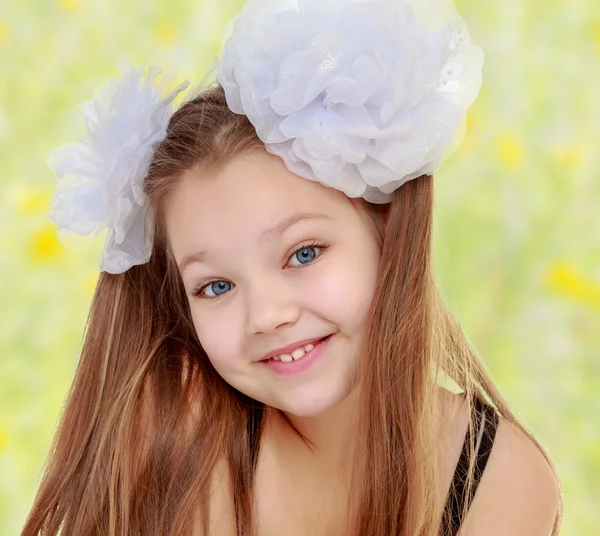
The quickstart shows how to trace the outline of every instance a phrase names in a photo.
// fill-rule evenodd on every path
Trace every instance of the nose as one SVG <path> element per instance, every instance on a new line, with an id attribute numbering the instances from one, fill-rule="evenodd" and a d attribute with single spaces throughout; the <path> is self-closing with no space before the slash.
<path id="1" fill-rule="evenodd" d="M 266 280 L 261 284 L 254 284 L 247 294 L 247 308 L 246 327 L 248 335 L 265 334 L 271 333 L 282 325 L 295 323 L 299 317 L 300 309 L 295 299 L 284 288 L 271 278 Z"/>

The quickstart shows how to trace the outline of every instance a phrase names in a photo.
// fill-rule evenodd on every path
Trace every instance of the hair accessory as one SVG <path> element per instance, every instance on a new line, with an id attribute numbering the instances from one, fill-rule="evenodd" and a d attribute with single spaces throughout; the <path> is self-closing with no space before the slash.
<path id="1" fill-rule="evenodd" d="M 269 152 L 281 157 L 291 172 L 374 203 L 390 203 L 393 191 L 409 180 L 432 171 L 464 141 L 464 114 L 479 93 L 484 52 L 470 41 L 468 31 L 451 0 L 249 0 L 225 29 L 233 34 L 223 41 L 223 54 L 218 63 L 218 77 L 232 112 L 247 115 Z M 146 79 L 123 58 L 119 58 L 120 77 L 96 89 L 93 100 L 81 103 L 89 137 L 58 147 L 48 156 L 47 163 L 57 175 L 58 185 L 51 202 L 50 219 L 58 225 L 60 239 L 65 243 L 69 231 L 83 236 L 109 229 L 99 263 L 100 269 L 115 275 L 150 259 L 153 239 L 153 220 L 142 186 L 156 145 L 165 138 L 173 99 L 190 84 L 187 79 L 163 99 L 160 95 L 168 75 L 155 83 L 161 67 L 150 67 Z"/>
<path id="2" fill-rule="evenodd" d="M 219 81 L 225 90 L 228 105 L 234 112 L 248 116 L 268 151 L 281 157 L 292 172 L 342 191 L 350 197 L 364 197 L 368 202 L 383 203 L 391 202 L 391 193 L 407 181 L 434 170 L 463 142 L 465 113 L 478 94 L 482 80 L 483 51 L 471 42 L 467 28 L 451 0 L 248 0 L 230 25 L 233 34 L 226 40 L 219 68 Z"/>
<path id="3" fill-rule="evenodd" d="M 170 102 L 189 85 L 188 79 L 182 83 L 165 98 L 159 97 L 173 77 L 169 72 L 156 84 L 156 77 L 163 71 L 157 66 L 150 67 L 144 81 L 141 67 L 135 70 L 122 56 L 119 60 L 120 76 L 95 89 L 93 100 L 82 103 L 79 108 L 84 112 L 88 138 L 79 138 L 79 143 L 67 143 L 54 150 L 47 158 L 47 165 L 52 168 L 58 178 L 58 185 L 51 201 L 50 219 L 58 225 L 58 237 L 65 243 L 70 233 L 95 236 L 106 227 L 108 231 L 99 264 L 101 270 L 113 274 L 122 273 L 132 266 L 149 262 L 153 239 L 152 219 L 143 190 L 143 180 L 147 173 L 154 148 L 166 135 L 166 127 L 172 112 Z"/>

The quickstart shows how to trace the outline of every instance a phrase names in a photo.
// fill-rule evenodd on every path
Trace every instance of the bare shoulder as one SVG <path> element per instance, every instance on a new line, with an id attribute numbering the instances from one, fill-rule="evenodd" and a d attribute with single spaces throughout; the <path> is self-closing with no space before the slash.
<path id="1" fill-rule="evenodd" d="M 555 518 L 558 511 L 560 494 L 559 487 L 552 470 L 543 455 L 536 446 L 519 428 L 508 422 L 504 418 L 500 418 L 492 450 L 477 490 L 460 532 L 460 536 L 497 536 L 509 534 L 516 536 L 547 536 L 551 534 Z"/>
<path id="2" fill-rule="evenodd" d="M 236 532 L 234 507 L 232 495 L 232 486 L 227 461 L 223 458 L 218 461 L 211 475 L 211 482 L 209 502 L 209 510 L 210 510 L 208 534 L 211 536 L 236 536 Z M 197 517 L 193 532 L 194 536 L 199 536 L 203 534 L 203 521 Z"/>

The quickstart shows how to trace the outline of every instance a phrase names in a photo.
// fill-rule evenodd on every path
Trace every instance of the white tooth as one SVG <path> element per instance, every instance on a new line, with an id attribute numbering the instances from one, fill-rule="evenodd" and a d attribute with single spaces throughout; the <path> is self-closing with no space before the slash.
<path id="1" fill-rule="evenodd" d="M 300 358 L 306 353 L 303 348 L 299 348 L 295 350 L 294 350 L 291 355 L 292 355 L 293 359 L 296 360 Z"/>
<path id="2" fill-rule="evenodd" d="M 302 347 L 295 350 L 290 354 L 281 354 L 281 356 L 273 357 L 274 360 L 288 362 L 292 360 L 296 360 L 302 357 L 306 353 L 310 352 L 314 348 L 314 344 L 310 343 Z M 283 359 L 283 356 L 287 356 L 292 359 Z"/>
<path id="3" fill-rule="evenodd" d="M 279 356 L 275 356 L 271 359 L 278 361 L 280 361 L 280 360 Z"/>
<path id="4" fill-rule="evenodd" d="M 293 359 L 291 355 L 289 354 L 283 354 L 280 356 L 280 360 L 283 362 L 291 362 Z"/>

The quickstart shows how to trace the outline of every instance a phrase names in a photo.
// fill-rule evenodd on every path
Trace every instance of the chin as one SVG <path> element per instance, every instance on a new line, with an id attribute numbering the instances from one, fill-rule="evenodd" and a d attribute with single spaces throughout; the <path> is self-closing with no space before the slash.
<path id="1" fill-rule="evenodd" d="M 306 407 L 298 408 L 294 407 L 289 409 L 282 409 L 282 411 L 300 418 L 306 418 L 317 417 L 322 414 L 324 414 L 327 410 L 331 408 L 332 407 Z"/>
<path id="2" fill-rule="evenodd" d="M 328 393 L 321 392 L 319 395 L 311 394 L 306 396 L 301 400 L 288 400 L 286 404 L 281 404 L 280 410 L 292 414 L 296 416 L 305 418 L 316 417 L 333 409 L 346 399 L 349 393 L 349 389 L 340 390 L 338 385 L 338 389 Z"/>

